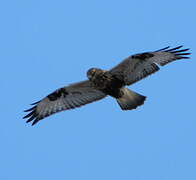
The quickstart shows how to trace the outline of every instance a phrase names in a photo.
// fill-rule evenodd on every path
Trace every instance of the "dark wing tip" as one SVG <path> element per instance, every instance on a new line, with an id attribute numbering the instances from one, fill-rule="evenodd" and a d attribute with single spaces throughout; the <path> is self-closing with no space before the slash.
<path id="1" fill-rule="evenodd" d="M 36 101 L 38 102 L 35 102 L 29 105 L 35 105 L 39 103 L 41 101 Z"/>
<path id="2" fill-rule="evenodd" d="M 26 110 L 24 110 L 24 112 L 28 112 L 36 109 L 36 106 L 33 106 L 33 107 Z"/>
<path id="3" fill-rule="evenodd" d="M 42 119 L 44 118 L 40 118 L 36 117 L 32 123 L 31 125 L 33 126 L 37 123 Z"/>
<path id="4" fill-rule="evenodd" d="M 165 52 L 171 53 L 174 54 L 176 59 L 187 59 L 191 58 L 186 55 L 190 55 L 192 53 L 186 52 L 190 50 L 189 48 L 184 49 L 180 49 L 184 46 L 180 45 L 182 46 L 178 46 L 174 48 L 169 49 L 168 47 L 170 46 L 166 47 L 168 48 L 164 48 L 157 51 L 156 52 L 160 51 Z"/>
<path id="5" fill-rule="evenodd" d="M 175 50 L 179 49 L 183 47 L 181 44 L 180 46 L 174 47 L 176 48 L 168 49 L 164 52 L 171 52 Z"/>
<path id="6" fill-rule="evenodd" d="M 188 59 L 191 57 L 187 56 L 191 54 L 192 53 L 186 52 L 190 50 L 189 48 L 184 49 L 180 49 L 184 46 L 178 46 L 178 47 L 171 49 L 170 49 L 167 51 L 173 54 L 174 54 L 176 59 Z"/>
<path id="7" fill-rule="evenodd" d="M 162 51 L 163 51 L 170 48 L 170 46 L 166 46 L 168 47 L 162 48 L 160 49 L 155 51 L 155 52 Z"/>
<path id="8" fill-rule="evenodd" d="M 27 119 L 26 123 L 32 122 L 32 125 L 35 125 L 38 121 L 42 119 L 43 118 L 38 117 L 38 114 L 36 112 L 36 107 L 38 106 L 33 106 L 33 107 L 24 111 L 25 112 L 29 112 L 27 115 L 23 117 L 23 119 Z M 38 103 L 37 101 L 36 104 Z M 33 104 L 35 104 L 34 102 Z"/>

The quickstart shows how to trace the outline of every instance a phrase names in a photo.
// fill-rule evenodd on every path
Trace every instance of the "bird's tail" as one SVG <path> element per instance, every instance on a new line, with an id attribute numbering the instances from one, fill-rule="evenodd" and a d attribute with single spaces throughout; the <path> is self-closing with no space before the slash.
<path id="1" fill-rule="evenodd" d="M 143 104 L 144 104 L 144 102 L 146 98 L 146 97 L 135 92 L 130 90 L 127 88 L 122 88 L 121 90 L 123 95 L 121 96 L 123 97 L 117 98 L 118 105 L 119 104 L 122 110 L 129 110 L 136 109 L 138 105 L 139 106 Z"/>

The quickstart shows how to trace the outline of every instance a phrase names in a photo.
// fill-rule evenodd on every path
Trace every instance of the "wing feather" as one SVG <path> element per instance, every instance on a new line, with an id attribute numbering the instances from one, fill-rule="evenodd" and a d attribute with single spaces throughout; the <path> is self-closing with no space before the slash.
<path id="1" fill-rule="evenodd" d="M 94 89 L 89 81 L 83 81 L 78 83 L 72 84 L 69 86 L 64 87 L 57 90 L 47 96 L 40 101 L 36 102 L 32 108 L 25 110 L 25 112 L 29 112 L 30 113 L 23 117 L 23 118 L 27 118 L 29 119 L 25 122 L 32 122 L 32 125 L 36 124 L 38 121 L 46 117 L 58 112 L 70 109 L 76 108 L 81 106 L 101 99 L 105 97 L 107 95 L 106 94 L 98 90 Z"/>
<path id="2" fill-rule="evenodd" d="M 118 65 L 111 69 L 110 72 L 124 82 L 125 85 L 130 85 L 152 74 L 156 72 L 160 69 L 158 65 L 163 66 L 167 64 L 176 60 L 183 59 L 187 59 L 190 57 L 186 56 L 191 54 L 187 52 L 190 49 L 180 49 L 184 46 L 180 46 L 170 49 L 169 50 L 169 46 L 164 48 L 163 48 L 153 52 L 149 52 L 133 55 L 127 58 Z"/>

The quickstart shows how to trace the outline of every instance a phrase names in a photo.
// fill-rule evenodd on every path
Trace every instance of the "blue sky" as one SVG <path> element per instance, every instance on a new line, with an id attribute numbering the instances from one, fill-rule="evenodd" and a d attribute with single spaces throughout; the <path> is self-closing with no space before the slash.
<path id="1" fill-rule="evenodd" d="M 131 180 L 182 180 L 186 179 L 196 180 L 196 157 L 196 121 L 195 114 L 196 100 L 195 69 L 196 65 L 195 56 L 195 36 L 196 28 L 195 19 L 196 15 L 195 8 L 195 1 L 191 0 L 184 1 L 170 0 L 163 1 L 151 0 L 147 1 L 109 0 L 80 0 L 76 1 L 58 0 L 54 1 L 38 0 L 9 0 L 0 2 L 0 18 L 1 26 L 0 30 L 1 88 L 1 115 L 0 138 L 1 142 L 0 155 L 0 179 L 9 180 L 17 179 L 24 180 L 45 179 L 43 180 L 63 179 L 76 180 L 80 179 L 91 180 Z M 191 59 L 178 61 L 162 68 L 158 73 L 137 83 L 130 88 L 148 97 L 144 105 L 136 110 L 125 112 L 121 111 L 114 99 L 109 97 L 101 101 L 73 110 L 60 113 L 45 119 L 33 127 L 22 119 L 25 114 L 23 110 L 29 108 L 29 104 L 42 98 L 59 87 L 75 82 L 86 79 L 86 71 L 92 67 L 98 67 L 108 69 L 117 64 L 123 59 L 132 54 L 140 52 L 157 50 L 168 45 L 174 47 L 180 45 L 191 48 Z"/>

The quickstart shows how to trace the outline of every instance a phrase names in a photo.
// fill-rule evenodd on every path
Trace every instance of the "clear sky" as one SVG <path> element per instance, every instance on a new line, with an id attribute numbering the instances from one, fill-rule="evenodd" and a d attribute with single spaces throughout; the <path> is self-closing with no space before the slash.
<path id="1" fill-rule="evenodd" d="M 195 42 L 196 22 L 195 0 L 180 1 L 176 0 L 167 0 L 163 1 L 153 0 L 144 1 L 138 0 L 75 0 L 71 1 L 65 0 L 8 0 L 0 2 L 0 25 L 1 99 L 0 103 L 1 113 L 0 140 L 1 144 L 0 153 L 0 179 L 5 180 L 98 180 L 196 180 L 196 174 L 196 84 L 196 65 L 195 52 L 196 46 Z M 157 73 L 134 85 L 130 88 L 148 97 L 144 105 L 135 110 L 124 112 L 120 109 L 115 100 L 109 97 L 101 101 L 73 110 L 64 112 L 51 116 L 32 127 L 21 118 L 26 114 L 22 111 L 30 107 L 30 104 L 39 100 L 59 87 L 75 82 L 86 79 L 86 71 L 92 67 L 98 67 L 108 69 L 117 64 L 123 59 L 132 54 L 147 51 L 152 51 L 168 46 L 174 47 L 182 44 L 187 48 L 191 48 L 191 59 L 178 61 L 164 67 Z"/>

